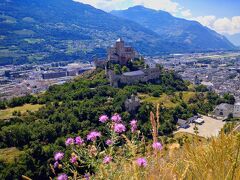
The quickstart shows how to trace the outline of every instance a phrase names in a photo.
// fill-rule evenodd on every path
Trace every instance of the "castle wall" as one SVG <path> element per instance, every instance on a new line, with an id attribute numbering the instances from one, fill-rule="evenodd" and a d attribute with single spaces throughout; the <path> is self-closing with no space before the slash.
<path id="1" fill-rule="evenodd" d="M 159 79 L 160 75 L 160 72 L 158 68 L 152 68 L 147 69 L 143 69 L 144 74 L 138 75 L 127 76 L 123 74 L 121 75 L 117 75 L 111 70 L 110 69 L 108 73 L 110 84 L 115 87 L 118 87 L 119 83 L 122 84 L 130 85 L 132 84 L 136 84 L 140 82 L 144 83 L 148 82 L 152 80 L 156 80 Z"/>

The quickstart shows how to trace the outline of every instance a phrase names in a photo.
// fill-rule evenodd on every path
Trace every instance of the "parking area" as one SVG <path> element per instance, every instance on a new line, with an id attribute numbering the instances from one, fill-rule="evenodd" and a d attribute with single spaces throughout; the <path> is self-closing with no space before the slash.
<path id="1" fill-rule="evenodd" d="M 220 133 L 219 132 L 223 127 L 225 123 L 225 122 L 207 116 L 203 116 L 201 117 L 204 121 L 205 122 L 201 125 L 197 125 L 199 134 L 197 135 L 207 138 L 214 136 L 216 136 Z M 182 128 L 175 132 L 185 132 L 194 134 L 194 128 L 195 124 L 191 123 L 189 128 L 186 129 Z"/>

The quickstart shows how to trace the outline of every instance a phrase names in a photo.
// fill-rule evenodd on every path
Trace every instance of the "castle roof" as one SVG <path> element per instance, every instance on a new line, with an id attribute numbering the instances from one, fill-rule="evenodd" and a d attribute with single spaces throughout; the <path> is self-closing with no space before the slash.
<path id="1" fill-rule="evenodd" d="M 146 74 L 141 70 L 138 70 L 136 71 L 126 72 L 122 74 L 125 76 L 138 76 Z"/>

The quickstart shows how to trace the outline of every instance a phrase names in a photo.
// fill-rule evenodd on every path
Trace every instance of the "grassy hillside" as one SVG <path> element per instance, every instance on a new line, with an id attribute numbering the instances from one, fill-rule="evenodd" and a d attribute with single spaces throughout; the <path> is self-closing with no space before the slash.
<path id="1" fill-rule="evenodd" d="M 14 163 L 14 161 L 24 152 L 22 151 L 21 151 L 18 149 L 14 147 L 10 148 L 0 149 L 0 162 L 2 161 L 6 163 Z"/>
<path id="2" fill-rule="evenodd" d="M 10 118 L 15 116 L 12 114 L 17 113 L 23 114 L 26 113 L 28 111 L 35 111 L 40 110 L 38 109 L 42 107 L 42 105 L 36 104 L 34 105 L 30 104 L 26 104 L 22 106 L 18 106 L 13 108 L 8 108 L 4 110 L 0 110 L 0 120 L 5 119 L 10 119 Z"/>
<path id="3" fill-rule="evenodd" d="M 157 104 L 163 104 L 165 107 L 170 108 L 174 108 L 179 105 L 180 105 L 181 101 L 188 103 L 190 99 L 196 96 L 196 92 L 187 91 L 185 92 L 181 92 L 182 99 L 180 99 L 180 93 L 178 92 L 174 93 L 176 94 L 171 95 L 163 94 L 159 96 L 161 97 L 155 97 L 151 95 L 145 94 L 141 94 L 140 92 L 139 97 L 140 97 L 142 101 L 152 103 L 156 105 Z"/>

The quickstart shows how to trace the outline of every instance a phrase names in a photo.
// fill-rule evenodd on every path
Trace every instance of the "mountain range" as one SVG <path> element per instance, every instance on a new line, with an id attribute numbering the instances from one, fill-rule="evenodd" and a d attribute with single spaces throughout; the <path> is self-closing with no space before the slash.
<path id="1" fill-rule="evenodd" d="M 226 33 L 226 37 L 235 45 L 240 47 L 240 33 L 238 33 L 236 34 L 231 35 L 227 34 Z"/>
<path id="2" fill-rule="evenodd" d="M 203 51 L 222 50 L 230 50 L 236 48 L 226 38 L 194 21 L 189 21 L 182 19 L 176 18 L 164 11 L 157 11 L 145 8 L 141 6 L 137 6 L 124 11 L 115 11 L 108 13 L 86 4 L 75 2 L 71 0 L 19 0 L 15 1 L 11 0 L 0 0 L 0 65 L 8 64 L 37 63 L 80 59 L 91 60 L 97 57 L 104 57 L 106 54 L 106 50 L 117 38 L 122 37 L 129 45 L 133 46 L 136 50 L 144 55 L 159 55 L 169 53 L 177 53 Z"/>
<path id="3" fill-rule="evenodd" d="M 130 8 L 126 10 L 114 11 L 111 12 L 112 14 L 138 23 L 144 27 L 149 29 L 157 33 L 164 41 L 178 44 L 179 48 L 178 50 L 181 51 L 181 47 L 188 51 L 203 50 L 201 51 L 207 50 L 231 49 L 235 47 L 223 36 L 208 28 L 203 26 L 199 23 L 195 21 L 191 21 L 179 18 L 173 17 L 170 13 L 163 11 L 159 10 L 159 11 L 151 9 L 146 8 L 142 6 L 136 6 Z"/>

